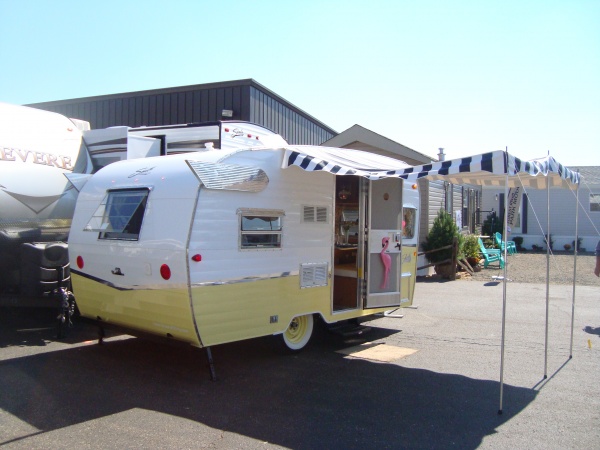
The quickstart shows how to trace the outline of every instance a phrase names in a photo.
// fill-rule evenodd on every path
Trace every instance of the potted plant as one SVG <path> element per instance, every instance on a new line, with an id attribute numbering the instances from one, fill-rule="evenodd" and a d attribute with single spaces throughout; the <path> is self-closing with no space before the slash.
<path id="1" fill-rule="evenodd" d="M 479 247 L 478 236 L 470 234 L 465 236 L 464 235 L 464 239 L 460 256 L 467 260 L 470 265 L 475 268 L 479 262 L 480 258 L 480 251 Z"/>
<path id="2" fill-rule="evenodd" d="M 461 253 L 463 238 L 459 231 L 450 214 L 444 210 L 440 209 L 431 229 L 422 246 L 425 251 L 432 251 L 447 246 L 452 245 L 455 237 L 458 241 L 458 254 Z M 452 258 L 452 248 L 447 249 L 433 252 L 425 255 L 430 263 L 434 263 L 436 272 L 446 278 L 449 278 L 455 269 L 448 263 L 441 263 Z"/>
<path id="3" fill-rule="evenodd" d="M 524 239 L 522 236 L 517 236 L 512 239 L 514 241 L 518 251 L 520 252 L 526 250 L 522 246 Z"/>

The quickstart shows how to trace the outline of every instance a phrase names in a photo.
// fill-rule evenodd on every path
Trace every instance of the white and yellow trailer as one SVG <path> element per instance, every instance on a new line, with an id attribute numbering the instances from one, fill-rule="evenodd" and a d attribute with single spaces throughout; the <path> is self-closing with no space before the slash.
<path id="1" fill-rule="evenodd" d="M 396 160 L 360 151 L 309 146 L 215 150 L 194 153 L 123 161 L 111 164 L 94 175 L 80 191 L 69 240 L 73 288 L 81 315 L 105 323 L 175 339 L 201 348 L 265 335 L 280 335 L 291 350 L 302 349 L 311 337 L 314 316 L 319 315 L 327 324 L 364 316 L 411 304 L 416 271 L 418 195 L 415 185 L 404 187 L 394 173 L 408 166 Z"/>

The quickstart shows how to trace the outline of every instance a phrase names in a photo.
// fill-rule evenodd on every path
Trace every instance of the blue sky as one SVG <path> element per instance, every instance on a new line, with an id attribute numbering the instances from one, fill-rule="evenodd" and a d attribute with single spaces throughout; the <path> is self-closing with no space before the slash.
<path id="1" fill-rule="evenodd" d="M 442 1 L 343 1 L 313 0 L 295 1 L 126 1 L 0 0 L 0 58 L 0 101 L 19 104 L 248 78 L 252 78 L 339 132 L 356 123 L 425 154 L 436 156 L 438 147 L 444 147 L 449 159 L 501 148 L 527 159 L 551 155 L 567 165 L 600 165 L 600 0 Z"/>

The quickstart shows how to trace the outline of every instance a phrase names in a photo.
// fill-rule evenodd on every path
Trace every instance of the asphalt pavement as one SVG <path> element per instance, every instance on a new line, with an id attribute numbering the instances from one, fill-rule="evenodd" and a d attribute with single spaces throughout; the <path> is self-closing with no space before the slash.
<path id="1" fill-rule="evenodd" d="M 212 448 L 219 449 L 242 448 L 344 449 L 387 448 L 459 449 L 490 448 L 567 449 L 600 448 L 600 286 L 577 286 L 571 351 L 572 286 L 550 286 L 546 348 L 546 285 L 507 283 L 507 291 L 502 414 L 498 414 L 500 406 L 502 283 L 458 280 L 453 282 L 417 282 L 414 308 L 402 310 L 403 318 L 379 316 L 365 323 L 372 331 L 358 336 L 339 336 L 318 328 L 309 347 L 297 355 L 279 353 L 271 338 L 264 338 L 213 347 L 213 354 L 218 380 L 211 382 L 205 350 L 161 343 L 110 332 L 104 345 L 97 345 L 95 326 L 78 322 L 64 341 L 57 341 L 50 311 L 0 308 L 0 445 L 4 448 Z M 347 350 L 354 346 L 363 352 Z"/>

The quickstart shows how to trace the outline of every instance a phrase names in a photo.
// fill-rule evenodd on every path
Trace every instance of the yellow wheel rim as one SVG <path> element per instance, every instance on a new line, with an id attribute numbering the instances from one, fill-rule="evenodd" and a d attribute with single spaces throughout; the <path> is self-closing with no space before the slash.
<path id="1" fill-rule="evenodd" d="M 293 350 L 298 350 L 304 347 L 308 342 L 312 334 L 313 324 L 313 319 L 312 315 L 307 315 L 303 316 L 300 316 L 293 319 L 284 334 L 284 340 L 286 345 Z"/>

